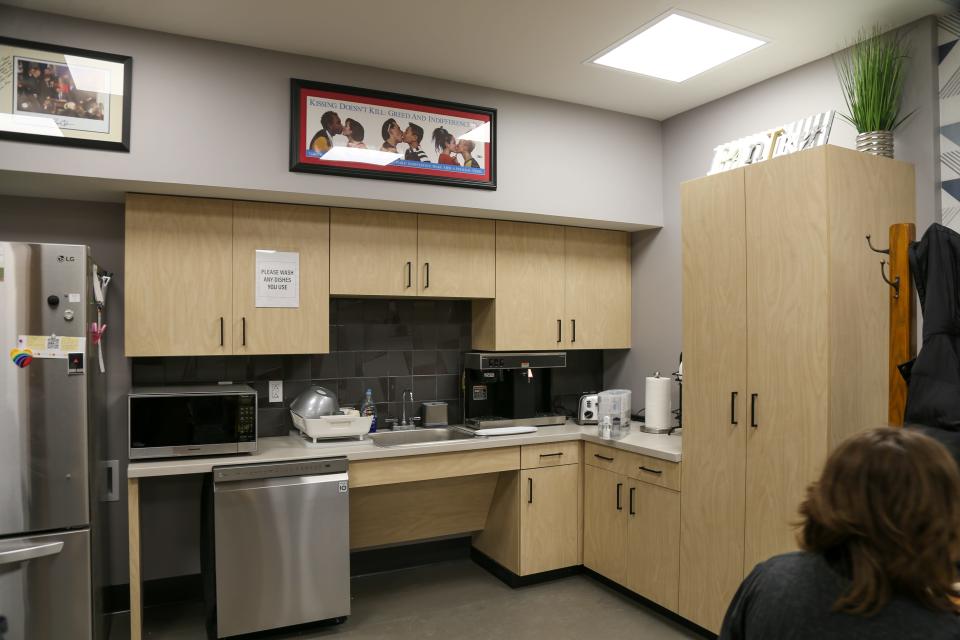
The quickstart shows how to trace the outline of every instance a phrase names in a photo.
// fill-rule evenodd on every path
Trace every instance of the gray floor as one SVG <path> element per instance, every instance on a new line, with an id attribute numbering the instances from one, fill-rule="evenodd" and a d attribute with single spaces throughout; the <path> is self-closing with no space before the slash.
<path id="1" fill-rule="evenodd" d="M 510 588 L 470 561 L 462 560 L 355 578 L 353 582 L 352 614 L 342 626 L 322 628 L 314 627 L 294 633 L 271 634 L 268 640 L 339 638 L 354 640 L 381 638 L 400 640 L 449 639 L 477 640 L 594 638 L 644 640 L 673 640 L 699 638 L 695 634 L 586 576 L 578 575 L 518 589 Z M 146 610 L 145 637 L 154 640 L 205 640 L 202 622 L 202 608 L 198 603 L 150 608 Z M 127 614 L 113 616 L 111 640 L 128 640 Z"/>

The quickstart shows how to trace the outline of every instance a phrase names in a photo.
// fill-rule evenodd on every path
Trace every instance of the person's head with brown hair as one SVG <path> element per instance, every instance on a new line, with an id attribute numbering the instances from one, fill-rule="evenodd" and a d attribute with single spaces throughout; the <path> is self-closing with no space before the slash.
<path id="1" fill-rule="evenodd" d="M 864 431 L 842 443 L 829 458 L 820 479 L 809 487 L 800 509 L 803 521 L 799 537 L 802 548 L 839 560 L 849 572 L 851 583 L 834 604 L 834 610 L 863 615 L 877 613 L 894 594 L 913 599 L 934 610 L 960 611 L 950 597 L 956 597 L 957 563 L 960 558 L 960 474 L 954 461 L 942 445 L 921 433 L 889 428 Z"/>

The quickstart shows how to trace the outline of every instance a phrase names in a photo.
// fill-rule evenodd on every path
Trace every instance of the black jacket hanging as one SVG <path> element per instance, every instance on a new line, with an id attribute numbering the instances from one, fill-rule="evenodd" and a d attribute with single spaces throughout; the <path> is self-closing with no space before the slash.
<path id="1" fill-rule="evenodd" d="M 924 234 L 921 240 L 911 244 L 909 252 L 911 271 L 919 296 L 923 318 L 923 340 L 922 347 L 909 372 L 908 394 L 905 413 L 905 425 L 919 425 L 952 431 L 960 431 L 960 234 L 939 224 L 933 224 Z"/>

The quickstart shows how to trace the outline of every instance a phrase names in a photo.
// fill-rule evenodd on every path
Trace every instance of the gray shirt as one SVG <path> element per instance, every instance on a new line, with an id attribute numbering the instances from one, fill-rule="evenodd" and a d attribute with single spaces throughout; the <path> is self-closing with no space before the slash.
<path id="1" fill-rule="evenodd" d="M 935 640 L 960 639 L 960 617 L 952 613 L 933 611 L 903 597 L 894 597 L 876 615 L 865 617 L 832 611 L 833 604 L 850 583 L 821 554 L 806 552 L 795 552 L 774 557 L 757 565 L 740 586 L 728 610 L 721 629 L 720 640 Z"/>

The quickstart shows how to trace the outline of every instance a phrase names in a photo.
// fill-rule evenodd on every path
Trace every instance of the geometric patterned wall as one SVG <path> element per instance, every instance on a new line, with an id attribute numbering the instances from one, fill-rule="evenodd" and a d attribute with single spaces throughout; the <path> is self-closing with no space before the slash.
<path id="1" fill-rule="evenodd" d="M 960 13 L 954 13 L 938 18 L 938 48 L 940 161 L 939 165 L 941 189 L 941 203 L 942 224 L 960 232 L 960 46 L 956 46 L 960 40 Z"/>

